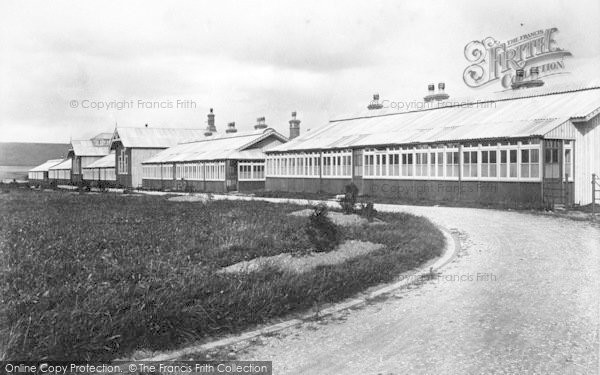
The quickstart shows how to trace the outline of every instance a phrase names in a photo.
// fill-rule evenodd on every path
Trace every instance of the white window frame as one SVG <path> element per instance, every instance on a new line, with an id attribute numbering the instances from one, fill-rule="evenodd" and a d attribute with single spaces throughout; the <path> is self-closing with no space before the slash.
<path id="1" fill-rule="evenodd" d="M 320 176 L 323 163 L 320 153 L 316 152 L 307 152 L 305 153 L 267 154 L 265 162 L 265 178 L 319 178 Z M 347 154 L 352 155 L 351 152 Z M 333 178 L 329 176 L 326 178 Z"/>
<path id="2" fill-rule="evenodd" d="M 348 179 L 352 178 L 352 167 L 353 163 L 352 156 L 352 149 L 346 149 L 344 150 L 337 150 L 322 152 L 321 162 L 322 170 L 322 178 L 333 179 Z M 325 168 L 325 160 L 329 160 L 329 168 Z"/>
<path id="3" fill-rule="evenodd" d="M 460 171 L 462 180 L 469 181 L 476 181 L 480 180 L 481 174 L 481 144 L 475 146 L 463 147 L 459 156 L 461 166 Z M 470 160 L 472 160 L 473 154 L 477 160 L 475 164 Z M 465 156 L 469 155 L 469 163 L 465 162 L 467 158 Z M 467 173 L 467 163 L 469 168 Z M 475 175 L 473 175 L 473 170 L 474 172 Z"/>
<path id="4" fill-rule="evenodd" d="M 240 161 L 238 164 L 238 181 L 265 181 L 266 178 L 265 173 L 265 162 L 260 162 L 252 161 L 248 162 L 244 161 L 244 162 Z M 261 174 L 260 169 L 263 169 Z M 256 170 L 258 167 L 259 171 Z"/>
<path id="5" fill-rule="evenodd" d="M 573 176 L 574 172 L 574 146 L 573 148 L 574 140 L 564 140 L 563 143 L 563 178 L 568 172 L 568 182 L 573 182 L 574 180 Z M 566 158 L 567 154 L 567 150 L 570 154 L 570 165 L 568 169 L 567 167 Z"/>
<path id="6" fill-rule="evenodd" d="M 126 152 L 126 148 L 121 148 L 120 153 L 118 157 L 118 174 L 123 175 L 129 174 L 128 173 L 128 156 Z"/>

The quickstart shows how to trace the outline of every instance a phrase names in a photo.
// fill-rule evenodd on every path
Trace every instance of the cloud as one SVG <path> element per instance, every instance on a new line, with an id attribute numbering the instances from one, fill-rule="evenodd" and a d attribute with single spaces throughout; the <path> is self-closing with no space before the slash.
<path id="1" fill-rule="evenodd" d="M 151 1 L 105 2 L 42 1 L 22 2 L 7 0 L 0 3 L 0 131 L 13 140 L 62 141 L 112 129 L 115 122 L 125 125 L 203 126 L 207 109 L 214 106 L 218 121 L 236 121 L 240 128 L 251 127 L 256 117 L 265 115 L 277 129 L 287 134 L 289 111 L 297 110 L 305 128 L 321 125 L 334 115 L 363 109 L 373 92 L 397 99 L 420 97 L 427 83 L 445 81 L 451 95 L 463 94 L 469 90 L 462 82 L 462 73 L 466 65 L 462 50 L 468 41 L 491 35 L 501 39 L 542 28 L 558 26 L 560 42 L 577 56 L 595 60 L 600 54 L 600 29 L 591 14 L 599 14 L 600 4 L 592 0 L 575 3 L 564 0 L 509 1 L 495 4 L 464 0 L 447 3 L 436 1 L 269 1 L 265 0 L 208 2 L 204 1 L 155 2 Z M 86 110 L 70 108 L 69 101 L 74 100 L 194 100 L 198 107 L 191 110 Z"/>

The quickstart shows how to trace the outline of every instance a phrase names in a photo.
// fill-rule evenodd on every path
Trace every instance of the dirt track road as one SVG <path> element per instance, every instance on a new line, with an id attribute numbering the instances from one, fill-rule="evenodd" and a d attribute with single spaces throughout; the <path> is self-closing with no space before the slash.
<path id="1" fill-rule="evenodd" d="M 399 291 L 389 298 L 329 320 L 323 324 L 310 322 L 250 347 L 239 359 L 273 360 L 274 374 L 480 374 L 599 374 L 600 270 L 600 229 L 588 223 L 515 212 L 459 208 L 395 206 L 399 209 L 425 216 L 446 227 L 460 231 L 463 243 L 460 256 L 447 266 L 439 277 L 420 286 Z"/>

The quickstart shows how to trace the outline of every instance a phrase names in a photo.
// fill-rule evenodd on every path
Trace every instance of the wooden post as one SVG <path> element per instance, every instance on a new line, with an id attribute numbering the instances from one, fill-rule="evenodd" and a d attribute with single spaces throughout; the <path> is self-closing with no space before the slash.
<path id="1" fill-rule="evenodd" d="M 319 152 L 319 189 L 318 194 L 322 193 L 323 189 L 323 152 L 321 149 Z"/>
<path id="2" fill-rule="evenodd" d="M 592 174 L 592 215 L 592 219 L 595 219 L 595 208 L 596 198 L 595 194 L 596 190 L 596 174 Z"/>
<path id="3" fill-rule="evenodd" d="M 540 185 L 541 193 L 541 203 L 542 209 L 545 209 L 545 199 L 544 195 L 545 193 L 544 189 L 545 171 L 545 141 L 544 139 L 540 139 L 540 153 L 539 160 L 541 168 L 541 174 L 540 172 L 541 181 Z"/>
<path id="4" fill-rule="evenodd" d="M 569 179 L 569 175 L 566 171 L 565 173 L 564 182 L 564 193 L 563 198 L 565 206 L 565 207 L 569 207 L 569 182 L 568 184 Z"/>
<path id="5" fill-rule="evenodd" d="M 459 155 L 458 156 L 458 202 L 461 202 L 462 198 L 462 182 L 463 162 L 463 144 L 459 144 L 458 151 Z M 511 156 L 507 154 L 507 157 Z"/>

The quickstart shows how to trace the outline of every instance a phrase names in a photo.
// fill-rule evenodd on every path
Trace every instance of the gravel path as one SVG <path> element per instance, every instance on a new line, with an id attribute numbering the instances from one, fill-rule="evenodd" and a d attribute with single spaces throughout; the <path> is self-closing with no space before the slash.
<path id="1" fill-rule="evenodd" d="M 461 208 L 376 205 L 377 210 L 401 210 L 428 217 L 433 221 L 460 233 L 463 246 L 459 256 L 435 279 L 417 287 L 402 290 L 390 298 L 320 323 L 311 322 L 289 330 L 283 335 L 265 338 L 239 355 L 239 359 L 273 360 L 274 374 L 497 374 L 599 374 L 600 268 L 600 229 L 588 223 L 515 212 Z"/>

